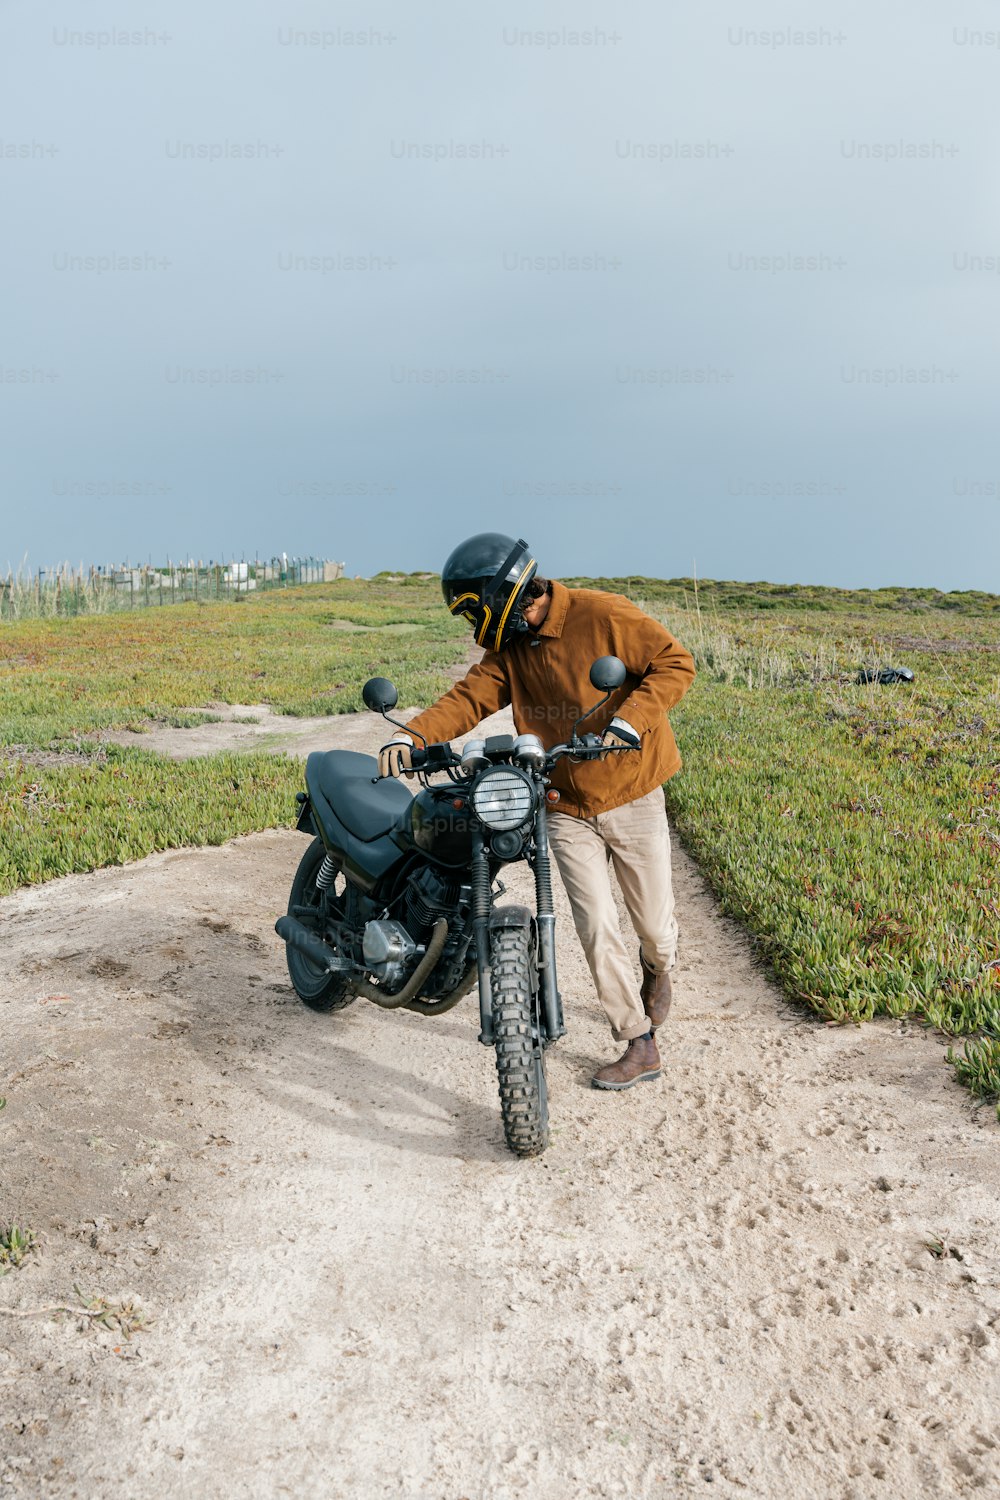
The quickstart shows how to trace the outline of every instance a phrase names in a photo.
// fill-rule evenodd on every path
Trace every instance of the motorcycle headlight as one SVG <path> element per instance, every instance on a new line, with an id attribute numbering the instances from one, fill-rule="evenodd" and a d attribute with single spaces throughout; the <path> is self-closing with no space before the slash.
<path id="1" fill-rule="evenodd" d="M 506 830 L 518 828 L 531 816 L 534 808 L 534 791 L 527 777 L 516 770 L 501 767 L 482 774 L 472 793 L 473 810 L 482 823 L 491 829 Z"/>

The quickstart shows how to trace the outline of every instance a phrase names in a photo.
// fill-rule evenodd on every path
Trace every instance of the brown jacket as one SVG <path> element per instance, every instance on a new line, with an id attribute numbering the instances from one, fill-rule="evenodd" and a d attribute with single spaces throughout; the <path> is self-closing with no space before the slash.
<path id="1" fill-rule="evenodd" d="M 627 668 L 626 681 L 601 710 L 581 725 L 581 732 L 602 732 L 617 713 L 641 735 L 641 748 L 582 764 L 563 759 L 552 773 L 552 784 L 561 794 L 558 811 L 589 818 L 645 795 L 680 770 L 681 758 L 666 714 L 686 693 L 695 675 L 693 658 L 667 631 L 624 596 L 587 589 L 571 589 L 553 580 L 551 605 L 543 624 L 533 636 L 519 634 L 502 653 L 488 653 L 438 702 L 406 724 L 432 743 L 451 740 L 471 731 L 486 717 L 510 704 L 518 733 L 536 733 L 547 749 L 570 738 L 574 721 L 602 695 L 590 685 L 589 670 L 595 658 L 614 653 Z"/>

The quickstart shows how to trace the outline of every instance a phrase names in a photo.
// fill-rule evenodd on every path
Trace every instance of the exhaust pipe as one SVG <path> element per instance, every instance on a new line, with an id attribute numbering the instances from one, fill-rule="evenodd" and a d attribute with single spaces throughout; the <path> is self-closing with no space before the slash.
<path id="1" fill-rule="evenodd" d="M 350 964 L 330 946 L 293 917 L 287 915 L 278 919 L 275 924 L 275 931 L 287 944 L 302 953 L 314 963 L 333 972 L 343 972 L 350 968 Z"/>
<path id="2" fill-rule="evenodd" d="M 351 985 L 359 995 L 370 999 L 383 1008 L 392 1009 L 405 1007 L 413 1000 L 438 961 L 448 936 L 449 926 L 446 919 L 438 918 L 425 954 L 405 987 L 395 994 L 390 994 L 360 977 L 354 977 L 352 964 L 293 917 L 287 915 L 276 920 L 275 931 L 279 937 L 317 964 L 332 972 L 351 973 Z"/>

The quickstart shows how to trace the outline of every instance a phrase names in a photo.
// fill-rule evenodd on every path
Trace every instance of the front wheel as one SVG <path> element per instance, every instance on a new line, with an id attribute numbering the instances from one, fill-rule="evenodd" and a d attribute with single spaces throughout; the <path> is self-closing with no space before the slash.
<path id="1" fill-rule="evenodd" d="M 523 927 L 501 927 L 492 934 L 492 1008 L 497 1070 L 505 1140 L 512 1153 L 529 1158 L 544 1151 L 550 1141 L 544 1056 L 535 1013 L 537 982 L 532 956 L 531 930 Z"/>
<path id="2" fill-rule="evenodd" d="M 293 987 L 304 1004 L 315 1011 L 328 1013 L 345 1008 L 356 998 L 345 975 L 330 972 L 290 945 L 286 945 L 286 960 Z M 299 865 L 292 887 L 289 902 L 289 915 L 307 919 L 306 925 L 314 928 L 316 922 L 307 920 L 313 910 L 319 918 L 324 899 L 333 909 L 341 902 L 332 884 L 325 893 L 318 888 L 316 880 L 324 861 L 326 851 L 318 836 L 306 851 Z"/>

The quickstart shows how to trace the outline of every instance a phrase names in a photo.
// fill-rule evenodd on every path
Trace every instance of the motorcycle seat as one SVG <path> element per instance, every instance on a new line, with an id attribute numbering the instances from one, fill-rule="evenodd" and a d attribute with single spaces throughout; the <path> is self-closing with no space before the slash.
<path id="1" fill-rule="evenodd" d="M 399 823 L 412 802 L 412 793 L 398 780 L 390 777 L 372 782 L 378 774 L 378 763 L 374 757 L 353 751 L 332 750 L 310 754 L 307 764 L 307 785 L 317 787 L 347 830 L 362 842 L 371 842 L 385 835 Z"/>

